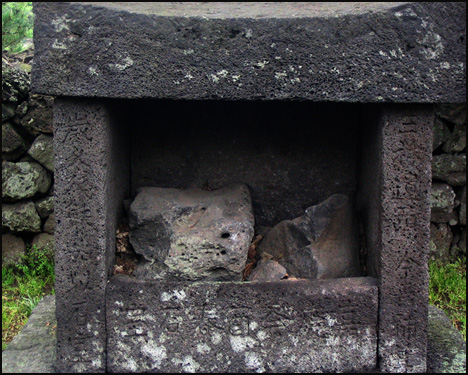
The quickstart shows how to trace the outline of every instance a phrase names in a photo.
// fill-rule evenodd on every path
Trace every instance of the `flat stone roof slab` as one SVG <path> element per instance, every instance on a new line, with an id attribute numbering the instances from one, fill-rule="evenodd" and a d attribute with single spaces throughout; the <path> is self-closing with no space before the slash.
<path id="1" fill-rule="evenodd" d="M 239 100 L 246 99 L 270 99 L 358 102 L 398 102 L 407 103 L 464 102 L 466 95 L 466 3 L 447 2 L 441 3 L 228 3 L 218 2 L 190 3 L 88 3 L 34 2 L 35 26 L 35 54 L 32 75 L 32 90 L 36 93 L 58 96 L 80 96 L 120 98 L 217 99 Z"/>

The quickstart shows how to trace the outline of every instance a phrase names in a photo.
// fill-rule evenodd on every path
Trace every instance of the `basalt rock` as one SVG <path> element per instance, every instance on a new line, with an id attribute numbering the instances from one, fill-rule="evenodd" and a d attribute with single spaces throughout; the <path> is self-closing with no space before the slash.
<path id="1" fill-rule="evenodd" d="M 142 188 L 130 207 L 130 242 L 137 254 L 142 255 L 147 262 L 136 269 L 133 275 L 146 279 L 161 278 L 183 280 L 241 280 L 247 257 L 247 252 L 254 233 L 254 221 L 250 195 L 247 185 L 239 184 L 212 191 L 208 191 L 195 188 L 186 190 L 150 187 Z"/>
<path id="2" fill-rule="evenodd" d="M 335 194 L 316 206 L 312 206 L 307 209 L 304 215 L 294 219 L 284 221 L 275 226 L 259 244 L 257 251 L 260 255 L 267 253 L 271 255 L 276 261 L 285 267 L 289 275 L 298 278 L 316 278 L 320 279 L 359 276 L 359 248 L 357 223 L 351 199 L 347 196 L 342 194 Z"/>

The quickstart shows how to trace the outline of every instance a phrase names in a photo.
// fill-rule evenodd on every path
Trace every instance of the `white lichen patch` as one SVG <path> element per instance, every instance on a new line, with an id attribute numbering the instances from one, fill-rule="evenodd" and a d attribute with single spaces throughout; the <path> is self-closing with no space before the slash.
<path id="1" fill-rule="evenodd" d="M 61 42 L 57 42 L 59 41 L 57 40 L 56 39 L 52 45 L 52 48 L 59 49 L 67 49 L 67 46 Z"/>
<path id="2" fill-rule="evenodd" d="M 234 83 L 235 82 L 238 80 L 239 80 L 240 76 L 241 75 L 232 75 L 231 77 Z"/>
<path id="3" fill-rule="evenodd" d="M 269 336 L 269 335 L 266 331 L 262 330 L 261 330 L 257 332 L 257 338 L 261 341 L 262 341 L 268 338 Z"/>
<path id="4" fill-rule="evenodd" d="M 121 71 L 125 70 L 126 69 L 134 64 L 134 61 L 128 56 L 121 61 L 121 63 L 109 64 L 110 67 L 117 69 Z"/>
<path id="5" fill-rule="evenodd" d="M 301 79 L 297 77 L 295 78 L 294 78 L 290 80 L 292 84 L 298 83 L 302 82 L 299 80 Z"/>
<path id="6" fill-rule="evenodd" d="M 220 333 L 216 332 L 214 332 L 211 336 L 211 340 L 214 345 L 218 345 L 222 340 L 222 335 Z"/>
<path id="7" fill-rule="evenodd" d="M 178 358 L 173 358 L 172 361 L 175 365 L 181 365 L 182 367 L 182 371 L 185 372 L 192 373 L 197 372 L 200 367 L 199 363 L 198 363 L 194 360 L 192 356 L 185 356 L 182 360 Z"/>
<path id="8" fill-rule="evenodd" d="M 95 67 L 91 66 L 88 69 L 89 74 L 91 75 L 95 75 L 97 76 L 98 74 L 97 69 Z"/>
<path id="9" fill-rule="evenodd" d="M 120 301 L 115 301 L 114 304 L 120 307 L 124 306 L 124 303 Z"/>
<path id="10" fill-rule="evenodd" d="M 450 69 L 450 63 L 448 62 L 441 62 L 440 64 L 440 68 L 445 69 Z"/>
<path id="11" fill-rule="evenodd" d="M 187 49 L 189 50 L 184 50 L 181 52 L 185 55 L 189 55 L 194 53 L 194 50 L 192 49 Z"/>
<path id="12" fill-rule="evenodd" d="M 249 324 L 249 330 L 252 331 L 253 331 L 258 328 L 258 323 L 254 321 L 251 321 Z"/>
<path id="13" fill-rule="evenodd" d="M 199 343 L 201 344 L 197 344 L 197 352 L 201 354 L 206 354 L 210 352 L 211 351 L 211 347 L 210 347 L 205 343 Z"/>
<path id="14" fill-rule="evenodd" d="M 325 317 L 326 323 L 327 321 L 328 326 L 332 327 L 333 326 L 337 323 L 337 320 L 333 318 L 332 318 L 328 315 L 326 315 Z"/>
<path id="15" fill-rule="evenodd" d="M 193 79 L 194 77 L 189 73 L 188 73 L 183 77 L 189 79 Z"/>
<path id="16" fill-rule="evenodd" d="M 265 372 L 265 368 L 263 366 L 263 361 L 259 356 L 257 353 L 251 352 L 246 352 L 244 355 L 245 366 L 249 369 L 256 370 L 256 372 Z"/>
<path id="17" fill-rule="evenodd" d="M 161 302 L 176 301 L 181 301 L 185 299 L 186 298 L 186 294 L 184 290 L 173 290 L 171 294 L 171 292 L 163 292 L 160 297 Z"/>
<path id="18" fill-rule="evenodd" d="M 231 348 L 237 353 L 239 353 L 244 351 L 248 348 L 252 348 L 257 344 L 256 340 L 248 336 L 234 336 L 230 335 L 230 340 Z"/>
<path id="19" fill-rule="evenodd" d="M 151 358 L 152 363 L 155 368 L 159 368 L 160 367 L 163 360 L 167 358 L 167 355 L 166 348 L 163 346 L 156 345 L 154 341 L 149 339 L 148 343 L 143 344 L 141 347 L 141 352 L 147 355 Z"/>
<path id="20" fill-rule="evenodd" d="M 287 73 L 283 71 L 284 72 L 276 72 L 275 74 L 275 78 L 278 79 L 282 79 L 286 77 L 287 77 Z"/>
<path id="21" fill-rule="evenodd" d="M 255 66 L 261 69 L 264 69 L 267 64 L 269 64 L 269 61 L 265 60 L 261 61 L 260 61 L 253 64 Z"/>
<path id="22" fill-rule="evenodd" d="M 55 32 L 60 32 L 64 30 L 69 30 L 69 27 L 65 18 L 64 16 L 60 17 L 51 21 L 52 26 L 53 25 Z"/>

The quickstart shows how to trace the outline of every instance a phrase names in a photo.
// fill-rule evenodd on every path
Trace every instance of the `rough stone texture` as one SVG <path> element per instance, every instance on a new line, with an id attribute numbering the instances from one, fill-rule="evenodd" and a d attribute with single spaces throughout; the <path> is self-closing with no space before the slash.
<path id="1" fill-rule="evenodd" d="M 446 142 L 449 138 L 451 134 L 446 122 L 438 117 L 435 117 L 434 121 L 433 132 L 433 151 Z"/>
<path id="2" fill-rule="evenodd" d="M 24 232 L 39 233 L 41 230 L 41 220 L 36 210 L 33 202 L 28 200 L 12 204 L 2 204 L 2 228 L 7 228 L 14 232 Z"/>
<path id="3" fill-rule="evenodd" d="M 466 148 L 466 123 L 462 124 L 455 124 L 455 127 L 451 135 L 447 141 L 444 145 L 443 150 L 448 153 L 454 153 L 462 151 Z"/>
<path id="4" fill-rule="evenodd" d="M 317 279 L 359 276 L 359 240 L 357 219 L 354 210 L 354 204 L 349 196 L 339 194 L 335 194 L 319 204 L 307 208 L 304 215 L 294 219 L 281 222 L 272 229 L 259 244 L 257 248 L 257 254 L 269 253 L 279 263 L 285 267 L 289 275 L 298 278 L 319 278 Z"/>
<path id="5" fill-rule="evenodd" d="M 34 309 L 27 323 L 19 333 L 2 353 L 2 373 L 54 373 L 54 364 L 56 357 L 56 339 L 55 296 L 51 295 L 43 298 Z"/>
<path id="6" fill-rule="evenodd" d="M 431 183 L 430 157 L 431 159 L 433 113 L 430 106 L 406 105 L 389 106 L 385 107 L 376 107 L 364 117 L 365 133 L 361 148 L 361 164 L 357 204 L 359 214 L 363 221 L 363 231 L 365 236 L 364 251 L 367 261 L 365 265 L 367 274 L 379 279 L 379 354 L 380 370 L 390 372 L 426 372 L 426 345 L 428 282 L 427 257 L 429 252 L 430 228 L 429 229 L 430 211 L 429 194 Z"/>
<path id="7" fill-rule="evenodd" d="M 428 343 L 427 368 L 429 373 L 466 373 L 466 343 L 460 333 L 454 328 L 452 323 L 442 310 L 432 305 L 429 305 Z"/>
<path id="8" fill-rule="evenodd" d="M 52 196 L 48 196 L 35 201 L 35 203 L 36 209 L 39 215 L 42 219 L 47 218 L 54 210 L 54 197 Z"/>
<path id="9" fill-rule="evenodd" d="M 45 233 L 54 234 L 55 230 L 56 223 L 55 222 L 55 214 L 53 213 L 51 213 L 45 222 L 43 228 L 43 230 Z"/>
<path id="10" fill-rule="evenodd" d="M 447 184 L 443 183 L 433 183 L 431 189 L 431 198 L 430 202 L 431 206 L 431 222 L 435 222 L 440 223 L 448 222 L 452 216 L 453 210 L 455 206 L 455 197 L 456 195 L 452 187 Z"/>
<path id="11" fill-rule="evenodd" d="M 261 259 L 248 277 L 248 281 L 265 282 L 278 281 L 284 278 L 287 274 L 287 270 L 279 263 L 272 259 Z"/>
<path id="12" fill-rule="evenodd" d="M 183 190 L 150 187 L 141 189 L 130 207 L 130 241 L 136 253 L 142 255 L 149 264 L 136 268 L 134 275 L 148 279 L 157 278 L 184 280 L 227 280 L 240 281 L 247 258 L 247 254 L 254 232 L 254 219 L 249 190 L 245 184 L 236 184 L 212 191 L 207 191 L 196 188 Z"/>
<path id="13" fill-rule="evenodd" d="M 377 287 L 373 278 L 353 278 L 313 281 L 304 280 L 292 281 L 239 283 L 229 282 L 205 283 L 172 283 L 156 282 L 149 284 L 125 276 L 111 278 L 107 292 L 108 350 L 108 372 L 272 372 L 357 371 L 372 370 L 376 369 L 377 319 Z"/>
<path id="14" fill-rule="evenodd" d="M 37 246 L 37 248 L 41 249 L 46 248 L 52 250 L 50 251 L 54 251 L 54 236 L 50 234 L 46 233 L 40 233 L 33 238 L 31 244 Z"/>
<path id="15" fill-rule="evenodd" d="M 40 164 L 32 162 L 25 162 L 13 163 L 4 161 L 2 164 L 2 199 L 9 201 L 19 199 L 24 199 L 33 197 L 38 194 L 43 194 L 47 192 L 51 184 L 51 177 L 47 172 Z"/>
<path id="16" fill-rule="evenodd" d="M 28 151 L 28 154 L 36 160 L 43 166 L 49 170 L 49 171 L 54 172 L 54 158 L 53 141 L 53 137 L 42 134 L 36 138 L 31 146 Z"/>
<path id="17" fill-rule="evenodd" d="M 302 102 L 276 102 L 242 101 L 238 102 L 208 101 L 137 101 L 127 110 L 138 115 L 131 120 L 131 173 L 132 197 L 140 187 L 191 188 L 216 189 L 234 183 L 242 182 L 248 185 L 251 193 L 256 226 L 273 226 L 284 220 L 302 216 L 306 208 L 319 203 L 335 193 L 351 194 L 356 190 L 358 131 L 361 110 L 366 111 L 358 105 Z"/>
<path id="18" fill-rule="evenodd" d="M 466 185 L 466 154 L 459 154 L 455 155 L 445 154 L 440 155 L 434 155 L 432 162 L 432 178 L 440 180 L 445 181 L 453 186 L 461 186 Z"/>
<path id="19" fill-rule="evenodd" d="M 437 116 L 438 116 L 456 125 L 461 125 L 466 124 L 466 102 L 458 104 L 450 103 L 452 104 L 441 104 L 437 106 L 436 112 Z"/>
<path id="20" fill-rule="evenodd" d="M 2 124 L 6 121 L 7 121 L 13 117 L 14 117 L 15 113 L 15 104 L 13 103 L 3 103 L 2 101 Z"/>
<path id="21" fill-rule="evenodd" d="M 430 250 L 429 257 L 430 259 L 439 261 L 446 262 L 450 260 L 450 253 L 453 236 L 449 226 L 447 224 L 441 223 L 435 224 L 431 222 L 430 229 L 431 236 L 430 243 Z"/>
<path id="22" fill-rule="evenodd" d="M 58 225 L 55 234 L 55 250 L 57 330 L 57 371 L 72 372 L 97 372 L 106 370 L 105 292 L 108 278 L 114 263 L 115 234 L 121 203 L 128 187 L 128 157 L 124 141 L 129 138 L 124 132 L 120 122 L 125 116 L 120 113 L 120 107 L 109 102 L 78 100 L 56 99 L 54 111 L 54 148 L 57 153 L 55 179 L 55 214 Z"/>
<path id="23" fill-rule="evenodd" d="M 25 253 L 26 247 L 24 242 L 22 238 L 15 236 L 11 234 L 2 234 L 2 265 L 7 265 L 16 263 Z"/>
<path id="24" fill-rule="evenodd" d="M 319 3 L 257 3 L 253 7 L 247 3 L 203 3 L 201 7 L 184 3 L 121 3 L 39 3 L 34 3 L 35 27 L 34 41 L 35 55 L 32 76 L 33 92 L 51 95 L 126 98 L 229 99 L 274 99 L 299 98 L 317 101 L 458 103 L 466 101 L 465 66 L 465 39 L 466 4 L 453 2 L 439 3 L 378 3 L 374 5 L 337 3 L 330 9 Z"/>
<path id="25" fill-rule="evenodd" d="M 465 185 L 462 189 L 461 197 L 460 198 L 460 208 L 459 212 L 460 218 L 460 224 L 465 225 L 466 225 L 466 187 Z"/>
<path id="26" fill-rule="evenodd" d="M 9 64 L 6 60 L 2 59 L 2 102 L 17 102 L 23 99 L 27 96 L 30 89 L 30 80 L 28 74 L 22 69 L 15 64 Z"/>
<path id="27" fill-rule="evenodd" d="M 2 160 L 14 160 L 21 156 L 26 150 L 26 145 L 24 140 L 15 130 L 9 123 L 4 123 L 6 124 L 2 124 Z"/>
<path id="28" fill-rule="evenodd" d="M 30 134 L 36 136 L 42 133 L 53 133 L 52 107 L 53 103 L 53 98 L 49 96 L 30 95 L 28 102 L 28 108 L 26 114 L 21 119 L 20 123 Z"/>

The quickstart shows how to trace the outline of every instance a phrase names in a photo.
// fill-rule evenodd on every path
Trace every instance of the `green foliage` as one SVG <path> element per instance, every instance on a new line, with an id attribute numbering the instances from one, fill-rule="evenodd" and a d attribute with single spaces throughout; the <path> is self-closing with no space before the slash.
<path id="1" fill-rule="evenodd" d="M 430 278 L 429 289 L 429 301 L 446 312 L 453 322 L 456 328 L 460 330 L 466 341 L 466 259 L 457 259 L 454 263 L 445 265 L 438 262 L 429 262 L 429 269 Z"/>
<path id="2" fill-rule="evenodd" d="M 55 275 L 54 270 L 54 257 L 53 252 L 49 249 L 40 249 L 35 246 L 27 246 L 26 254 L 22 258 L 17 264 L 8 266 L 2 266 L 2 351 L 6 347 L 8 342 L 18 333 L 26 322 L 34 308 L 44 295 L 53 294 L 54 292 Z"/>
<path id="3" fill-rule="evenodd" d="M 2 2 L 2 49 L 11 52 L 20 52 L 24 50 L 23 43 L 25 38 L 32 38 L 33 34 L 33 23 L 32 2 Z"/>

